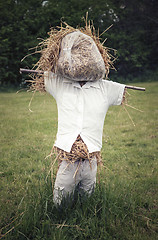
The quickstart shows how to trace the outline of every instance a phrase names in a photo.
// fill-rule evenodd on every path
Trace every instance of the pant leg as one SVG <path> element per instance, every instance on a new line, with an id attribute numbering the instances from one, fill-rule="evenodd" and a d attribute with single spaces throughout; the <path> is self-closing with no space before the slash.
<path id="1" fill-rule="evenodd" d="M 81 195 L 83 193 L 87 193 L 85 194 L 91 195 L 91 194 L 94 190 L 96 183 L 97 166 L 97 160 L 95 156 L 92 160 L 91 164 L 91 168 L 90 165 L 90 164 L 88 160 L 85 160 L 82 164 L 82 169 L 80 169 L 81 179 L 80 186 L 79 184 L 80 190 Z"/>
<path id="2" fill-rule="evenodd" d="M 53 196 L 53 200 L 55 204 L 56 205 L 60 205 L 63 199 L 69 196 L 74 193 L 75 189 L 75 188 L 78 183 L 77 179 L 75 178 L 74 177 L 75 172 L 78 165 L 78 162 L 72 163 L 70 163 L 66 161 L 62 161 L 59 167 L 56 178 L 54 187 Z"/>

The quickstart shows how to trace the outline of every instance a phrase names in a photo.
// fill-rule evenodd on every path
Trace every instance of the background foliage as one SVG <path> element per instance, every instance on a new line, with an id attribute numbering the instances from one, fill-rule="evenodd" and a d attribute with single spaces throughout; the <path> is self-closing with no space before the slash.
<path id="1" fill-rule="evenodd" d="M 93 20 L 95 28 L 100 30 L 102 32 L 113 23 L 113 27 L 102 35 L 102 41 L 107 37 L 106 46 L 117 49 L 118 60 L 115 64 L 117 70 L 117 74 L 113 71 L 110 76 L 114 78 L 121 77 L 125 80 L 127 77 L 131 82 L 134 77 L 146 74 L 150 72 L 156 71 L 156 64 L 158 53 L 157 43 L 158 35 L 158 23 L 157 12 L 158 2 L 155 0 L 119 0 L 121 1 L 115 0 L 79 0 L 81 1 L 73 0 L 49 0 L 45 1 L 41 0 L 0 0 L 0 33 L 0 64 L 1 68 L 0 77 L 0 83 L 4 85 L 10 83 L 15 85 L 22 82 L 22 78 L 19 73 L 19 68 L 22 67 L 32 68 L 39 58 L 39 55 L 34 55 L 27 58 L 21 63 L 22 58 L 29 53 L 29 49 L 36 46 L 40 42 L 39 38 L 46 38 L 50 27 L 55 27 L 60 25 L 61 19 L 74 27 L 78 25 L 84 26 L 83 16 L 84 18 L 88 10 L 89 15 L 89 19 Z"/>

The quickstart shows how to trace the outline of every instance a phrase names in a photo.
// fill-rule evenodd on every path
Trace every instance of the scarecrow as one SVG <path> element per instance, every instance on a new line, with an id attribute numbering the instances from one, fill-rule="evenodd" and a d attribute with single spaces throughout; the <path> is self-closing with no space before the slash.
<path id="1" fill-rule="evenodd" d="M 32 88 L 36 90 L 45 90 L 55 98 L 58 110 L 58 130 L 53 150 L 57 152 L 57 156 L 59 163 L 59 167 L 57 173 L 53 191 L 53 197 L 55 205 L 61 205 L 62 201 L 73 195 L 76 188 L 81 196 L 86 193 L 89 197 L 94 190 L 96 182 L 97 165 L 101 162 L 100 152 L 102 147 L 102 137 L 104 120 L 109 107 L 113 105 L 119 105 L 124 101 L 126 85 L 106 80 L 109 72 L 109 68 L 113 68 L 113 60 L 107 49 L 100 41 L 99 36 L 96 36 L 94 28 L 89 24 L 85 28 L 75 29 L 67 25 L 65 27 L 61 26 L 60 30 L 52 29 L 49 34 L 49 38 L 42 43 L 41 57 L 37 65 L 37 70 L 31 72 L 38 72 L 32 81 Z"/>

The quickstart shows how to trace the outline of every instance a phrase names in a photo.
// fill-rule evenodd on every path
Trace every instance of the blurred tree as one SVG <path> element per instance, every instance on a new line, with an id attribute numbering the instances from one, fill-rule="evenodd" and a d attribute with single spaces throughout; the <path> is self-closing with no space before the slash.
<path id="1" fill-rule="evenodd" d="M 21 77 L 19 74 L 19 69 L 21 65 L 21 59 L 28 53 L 28 49 L 34 46 L 38 43 L 37 38 L 40 32 L 41 35 L 45 33 L 45 29 L 41 25 L 42 18 L 44 17 L 42 11 L 43 9 L 40 0 L 26 0 L 28 1 L 22 0 L 2 0 L 0 3 L 0 13 L 1 11 L 0 20 L 0 33 L 1 31 L 0 40 L 0 67 L 1 65 L 0 80 L 1 84 L 5 84 L 10 83 L 15 84 L 21 82 Z M 32 60 L 37 61 L 37 57 L 33 56 L 26 60 L 23 66 L 32 67 Z"/>
<path id="2" fill-rule="evenodd" d="M 127 76 L 131 75 L 132 77 L 147 72 L 147 70 L 156 70 L 157 66 L 158 54 L 158 48 L 156 47 L 158 38 L 158 20 L 157 16 L 158 2 L 155 0 L 144 0 L 140 1 L 134 0 L 120 0 L 122 1 L 113 0 L 113 8 L 119 20 L 115 22 L 113 29 L 109 32 L 107 34 L 108 39 L 112 42 L 110 46 L 116 48 L 118 51 L 118 60 L 116 66 L 118 70 L 119 75 L 123 76 Z"/>
<path id="3" fill-rule="evenodd" d="M 112 28 L 101 36 L 102 40 L 107 39 L 105 43 L 107 46 L 118 50 L 118 59 L 115 65 L 118 71 L 116 76 L 123 76 L 124 78 L 130 74 L 132 76 L 139 74 L 149 69 L 153 70 L 157 68 L 157 60 L 158 52 L 157 43 L 158 35 L 157 4 L 157 0 L 144 0 L 140 1 L 136 0 L 86 0 L 79 0 L 81 1 L 73 0 L 1 0 L 0 3 L 0 60 L 0 84 L 8 84 L 6 83 L 18 84 L 21 82 L 21 77 L 19 74 L 19 67 L 25 67 L 32 68 L 39 58 L 38 54 L 30 56 L 21 63 L 21 59 L 26 55 L 30 53 L 29 49 L 36 46 L 41 41 L 37 38 L 46 38 L 50 27 L 60 26 L 61 19 L 74 27 L 78 25 L 83 26 L 85 25 L 83 18 L 86 16 L 86 12 L 89 11 L 89 19 L 93 20 L 96 31 L 99 27 L 100 32 L 102 32 L 112 24 L 114 24 Z M 115 77 L 114 71 L 111 75 Z"/>

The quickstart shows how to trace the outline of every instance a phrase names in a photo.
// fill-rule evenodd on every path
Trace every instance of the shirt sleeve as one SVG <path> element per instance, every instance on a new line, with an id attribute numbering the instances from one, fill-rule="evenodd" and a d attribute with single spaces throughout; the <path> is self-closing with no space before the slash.
<path id="1" fill-rule="evenodd" d="M 46 91 L 49 93 L 56 99 L 57 91 L 58 79 L 57 75 L 50 71 L 45 71 L 44 74 L 44 82 Z"/>
<path id="2" fill-rule="evenodd" d="M 114 105 L 120 105 L 122 103 L 123 97 L 125 86 L 126 85 L 118 83 L 111 81 L 106 81 L 107 95 L 109 106 Z"/>

